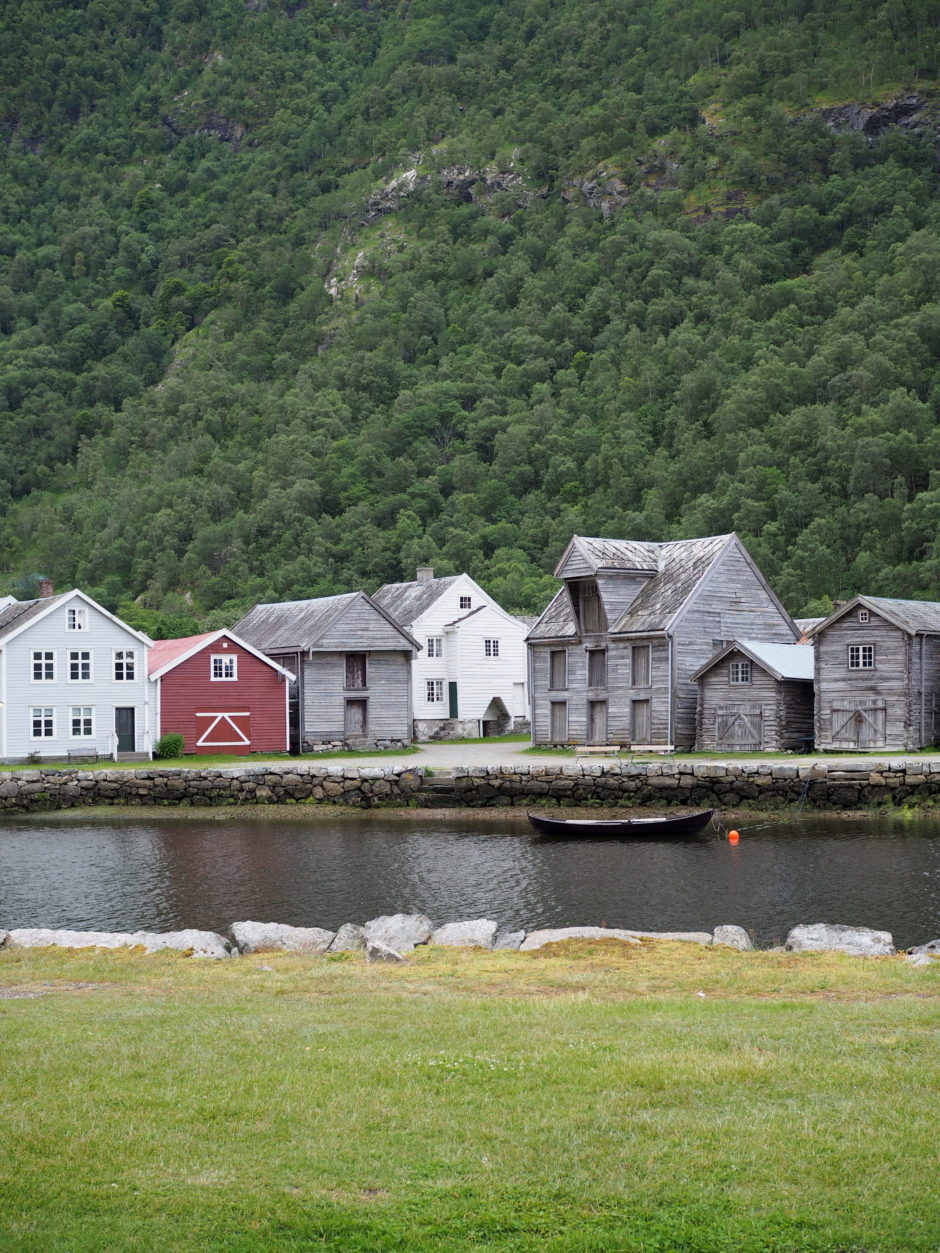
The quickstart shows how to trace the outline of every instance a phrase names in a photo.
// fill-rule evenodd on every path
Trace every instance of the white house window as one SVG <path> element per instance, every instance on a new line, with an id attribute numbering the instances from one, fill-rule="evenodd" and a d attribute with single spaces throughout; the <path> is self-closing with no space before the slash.
<path id="1" fill-rule="evenodd" d="M 114 650 L 114 679 L 119 682 L 135 680 L 136 671 L 136 650 Z"/>
<path id="2" fill-rule="evenodd" d="M 499 639 L 484 639 L 484 648 L 485 656 L 490 657 L 499 657 Z"/>
<path id="3" fill-rule="evenodd" d="M 469 610 L 472 606 L 471 596 L 463 595 L 459 597 L 459 605 L 460 609 Z"/>
<path id="4" fill-rule="evenodd" d="M 434 657 L 439 658 L 443 656 L 443 637 L 428 637 L 426 641 L 426 653 L 427 657 Z"/>
<path id="5" fill-rule="evenodd" d="M 749 684 L 751 681 L 751 665 L 750 661 L 731 661 L 729 671 L 729 680 L 731 684 Z"/>
<path id="6" fill-rule="evenodd" d="M 55 650 L 32 650 L 32 681 L 37 682 L 51 682 L 55 680 Z"/>
<path id="7" fill-rule="evenodd" d="M 55 710 L 51 707 L 32 707 L 31 712 L 31 739 L 55 738 Z"/>
<path id="8" fill-rule="evenodd" d="M 428 703 L 442 703 L 444 698 L 444 681 L 441 679 L 428 679 L 426 682 L 426 699 Z"/>
<path id="9" fill-rule="evenodd" d="M 67 617 L 66 628 L 70 631 L 83 631 L 87 630 L 87 610 L 83 607 L 71 607 L 67 609 Z"/>
<path id="10" fill-rule="evenodd" d="M 237 656 L 228 654 L 211 655 L 211 681 L 237 681 Z"/>
<path id="11" fill-rule="evenodd" d="M 848 669 L 870 669 L 874 668 L 875 645 L 871 644 L 865 645 L 849 645 L 848 650 Z"/>
<path id="12" fill-rule="evenodd" d="M 93 707 L 85 706 L 75 706 L 70 708 L 70 734 L 72 738 L 85 738 L 94 736 L 94 714 Z"/>
<path id="13" fill-rule="evenodd" d="M 92 656 L 90 650 L 74 650 L 68 650 L 68 676 L 70 682 L 90 682 L 92 678 Z"/>
<path id="14" fill-rule="evenodd" d="M 858 611 L 858 622 L 861 624 L 867 624 L 870 619 L 869 609 L 860 608 Z"/>

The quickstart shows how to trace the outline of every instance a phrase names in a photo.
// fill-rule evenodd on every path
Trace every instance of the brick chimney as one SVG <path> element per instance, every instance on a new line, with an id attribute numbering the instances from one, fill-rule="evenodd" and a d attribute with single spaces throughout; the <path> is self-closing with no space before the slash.
<path id="1" fill-rule="evenodd" d="M 42 578 L 39 582 L 38 598 L 43 599 L 52 597 L 54 593 L 54 588 L 53 581 L 48 578 Z"/>
<path id="2" fill-rule="evenodd" d="M 434 576 L 434 572 L 433 567 L 428 567 L 418 567 L 416 571 L 416 582 L 423 583 L 433 580 Z"/>

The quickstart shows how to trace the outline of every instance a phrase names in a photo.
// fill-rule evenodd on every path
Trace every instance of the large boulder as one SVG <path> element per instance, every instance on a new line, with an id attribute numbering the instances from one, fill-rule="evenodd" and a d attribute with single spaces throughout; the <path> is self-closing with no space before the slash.
<path id="1" fill-rule="evenodd" d="M 921 945 L 910 948 L 906 951 L 908 960 L 915 965 L 930 965 L 934 959 L 940 959 L 940 937 Z"/>
<path id="2" fill-rule="evenodd" d="M 221 935 L 208 931 L 190 929 L 166 933 L 152 933 L 141 931 L 130 933 L 118 933 L 42 928 L 12 929 L 9 935 L 11 944 L 23 947 L 38 947 L 55 946 L 69 948 L 96 947 L 100 948 L 141 947 L 151 953 L 167 949 L 185 952 L 197 957 L 222 958 L 232 956 L 231 945 Z"/>
<path id="3" fill-rule="evenodd" d="M 891 956 L 896 952 L 891 932 L 834 924 L 817 923 L 800 925 L 790 930 L 783 949 L 788 952 L 805 952 L 838 951 L 857 956 Z"/>
<path id="4" fill-rule="evenodd" d="M 496 935 L 493 945 L 494 950 L 516 950 L 520 949 L 526 937 L 526 933 L 523 929 L 518 931 L 500 932 Z"/>
<path id="5" fill-rule="evenodd" d="M 368 962 L 377 962 L 397 964 L 407 964 L 407 958 L 400 952 L 377 940 L 366 940 L 366 956 Z"/>
<path id="6" fill-rule="evenodd" d="M 231 931 L 235 943 L 242 954 L 281 950 L 313 955 L 326 952 L 335 937 L 335 932 L 319 928 L 296 927 L 286 924 L 245 921 L 232 924 Z"/>
<path id="7" fill-rule="evenodd" d="M 752 940 L 745 929 L 736 925 L 727 924 L 716 927 L 713 933 L 712 940 L 713 944 L 726 946 L 738 949 L 742 951 L 751 951 L 754 947 Z"/>
<path id="8" fill-rule="evenodd" d="M 435 927 L 430 919 L 423 915 L 396 914 L 391 916 L 380 916 L 365 923 L 364 930 L 367 944 L 374 941 L 384 945 L 399 953 L 410 951 L 417 945 L 429 943 Z"/>
<path id="9" fill-rule="evenodd" d="M 445 924 L 434 931 L 431 937 L 431 944 L 449 946 L 493 948 L 499 925 L 494 921 L 486 919 L 477 919 Z"/>
<path id="10" fill-rule="evenodd" d="M 340 927 L 329 947 L 330 953 L 357 951 L 363 951 L 366 947 L 365 929 L 358 924 L 344 923 Z"/>

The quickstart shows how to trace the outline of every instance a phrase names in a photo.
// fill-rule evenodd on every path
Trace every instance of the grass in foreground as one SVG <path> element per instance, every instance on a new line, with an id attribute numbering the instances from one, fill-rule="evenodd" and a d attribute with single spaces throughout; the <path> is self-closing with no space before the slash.
<path id="1" fill-rule="evenodd" d="M 244 766 L 274 763 L 285 765 L 295 762 L 317 762 L 322 760 L 395 757 L 418 754 L 420 750 L 415 744 L 401 749 L 348 750 L 292 755 L 284 753 L 238 755 L 234 754 L 192 754 L 174 758 L 155 758 L 151 761 L 113 761 L 107 757 L 94 761 L 75 761 L 57 760 L 0 764 L 0 772 L 44 769 L 79 770 L 169 768 L 181 768 L 200 769 L 221 766 Z"/>
<path id="2" fill-rule="evenodd" d="M 659 942 L 641 946 L 581 942 L 529 954 L 420 950 L 407 968 L 273 954 L 206 964 L 172 955 L 7 950 L 0 958 L 0 1011 L 4 1044 L 0 1248 L 19 1251 L 164 1250 L 521 1251 L 616 1250 L 620 1253 L 879 1253 L 936 1250 L 940 1233 L 940 1200 L 932 1183 L 938 1141 L 937 1054 L 940 965 L 916 970 L 902 960 L 736 953 Z"/>

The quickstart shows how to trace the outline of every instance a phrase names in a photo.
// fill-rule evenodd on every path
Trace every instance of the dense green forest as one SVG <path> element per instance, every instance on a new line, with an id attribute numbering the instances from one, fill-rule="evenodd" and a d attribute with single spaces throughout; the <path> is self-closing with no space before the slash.
<path id="1" fill-rule="evenodd" d="M 737 529 L 794 614 L 852 593 L 940 598 L 940 68 L 940 9 L 924 0 L 576 0 L 23 0 L 0 13 L 0 591 L 28 592 L 35 572 L 83 589 L 158 634 L 229 622 L 254 601 L 324 594 L 411 576 L 416 563 L 471 573 L 512 610 L 539 610 L 553 589 L 552 567 L 572 532 L 661 540 Z"/>

